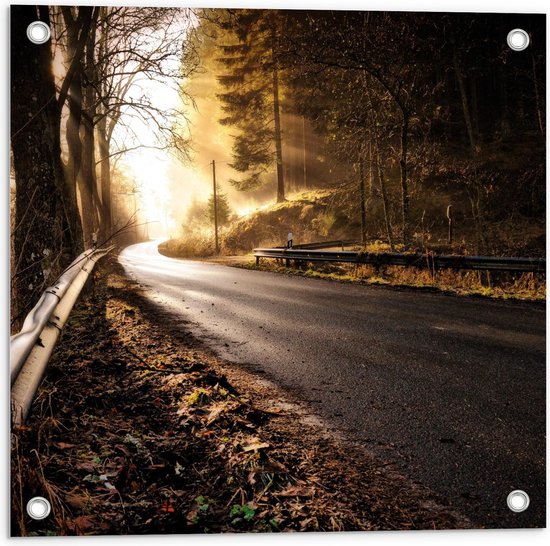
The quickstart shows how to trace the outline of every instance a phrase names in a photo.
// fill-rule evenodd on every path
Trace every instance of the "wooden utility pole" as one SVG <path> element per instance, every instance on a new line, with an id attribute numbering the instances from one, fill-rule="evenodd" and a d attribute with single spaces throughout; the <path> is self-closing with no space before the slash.
<path id="1" fill-rule="evenodd" d="M 218 209 L 217 198 L 216 177 L 215 164 L 215 160 L 212 161 L 213 185 L 213 189 L 214 211 L 214 215 L 215 237 L 215 251 L 217 255 L 219 252 L 218 225 Z"/>

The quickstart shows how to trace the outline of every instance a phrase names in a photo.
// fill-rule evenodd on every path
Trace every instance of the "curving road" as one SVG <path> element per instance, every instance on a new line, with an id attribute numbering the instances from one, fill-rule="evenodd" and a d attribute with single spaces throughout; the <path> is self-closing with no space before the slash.
<path id="1" fill-rule="evenodd" d="M 354 285 L 226 267 L 208 263 L 171 259 L 158 254 L 156 241 L 129 246 L 119 258 L 127 273 L 146 287 L 148 295 L 190 323 L 194 333 L 227 360 L 267 374 L 268 378 L 310 403 L 321 416 L 371 449 L 375 454 L 398 465 L 403 473 L 437 492 L 480 527 L 532 527 L 545 525 L 545 310 L 544 305 L 453 297 L 439 294 Z M 527 491 L 531 500 L 528 510 L 518 515 L 506 507 L 506 495 L 515 488 Z"/>

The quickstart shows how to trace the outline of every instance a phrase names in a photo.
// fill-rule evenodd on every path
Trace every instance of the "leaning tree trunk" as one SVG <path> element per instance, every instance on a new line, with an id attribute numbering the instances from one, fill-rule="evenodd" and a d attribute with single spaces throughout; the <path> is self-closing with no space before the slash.
<path id="1" fill-rule="evenodd" d="M 98 223 L 97 216 L 97 212 L 94 206 L 93 189 L 93 184 L 95 184 L 95 177 L 92 169 L 93 165 L 93 125 L 86 120 L 83 125 L 83 149 L 82 168 L 81 175 L 78 179 L 81 202 L 82 221 L 84 236 L 84 244 L 86 248 L 90 248 L 93 244 L 94 234 Z"/>
<path id="2" fill-rule="evenodd" d="M 60 155 L 59 125 L 60 117 L 52 69 L 51 44 L 35 45 L 28 40 L 26 33 L 28 25 L 37 19 L 37 6 L 12 6 L 11 13 L 11 145 L 16 188 L 15 223 L 14 233 L 13 294 L 18 314 L 22 314 L 34 304 L 48 283 L 52 281 L 70 258 L 71 249 L 64 247 L 63 232 L 66 227 L 63 198 L 64 175 Z M 49 24 L 48 8 L 39 8 L 40 19 Z"/>
<path id="3" fill-rule="evenodd" d="M 99 157 L 100 177 L 100 196 L 106 213 L 103 222 L 103 234 L 106 239 L 112 235 L 113 231 L 113 218 L 111 192 L 110 136 L 107 129 L 107 106 L 105 100 L 108 90 L 107 83 L 100 78 L 96 78 L 99 80 L 98 102 L 99 106 L 99 119 L 96 125 Z M 98 54 L 100 59 L 104 58 L 107 52 L 108 34 L 108 25 L 106 24 L 107 12 L 107 8 L 101 7 L 99 15 L 101 22 L 101 34 L 98 41 Z M 96 67 L 96 77 L 98 70 Z"/>
<path id="4" fill-rule="evenodd" d="M 75 85 L 71 85 L 70 96 L 70 109 L 69 116 L 66 123 L 66 138 L 68 150 L 68 158 L 66 168 L 66 174 L 65 191 L 66 201 L 70 204 L 71 216 L 68 220 L 74 238 L 81 248 L 83 243 L 82 224 L 78 211 L 77 198 L 77 182 L 81 166 L 82 145 L 79 134 L 80 124 L 81 104 L 82 98 L 79 78 L 74 78 L 78 80 Z"/>

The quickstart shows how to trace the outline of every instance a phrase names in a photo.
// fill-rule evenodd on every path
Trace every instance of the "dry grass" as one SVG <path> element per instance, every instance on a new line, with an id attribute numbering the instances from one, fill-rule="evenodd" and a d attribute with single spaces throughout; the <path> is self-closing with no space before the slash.
<path id="1" fill-rule="evenodd" d="M 203 258 L 215 255 L 215 248 L 213 242 L 210 238 L 202 237 L 193 235 L 185 238 L 171 239 L 160 244 L 158 248 L 160 253 L 169 257 L 184 258 Z"/>
<path id="2" fill-rule="evenodd" d="M 399 287 L 408 287 L 414 289 L 427 289 L 448 292 L 464 296 L 478 296 L 502 299 L 514 299 L 530 301 L 546 301 L 546 287 L 544 275 L 533 273 L 512 274 L 508 273 L 488 273 L 472 271 L 463 272 L 451 270 L 430 271 L 426 269 L 408 268 L 397 266 L 384 266 L 377 270 L 370 265 L 336 264 L 310 264 L 306 266 L 286 267 L 273 260 L 264 260 L 260 264 L 259 269 L 314 278 L 330 279 L 335 281 Z M 232 264 L 238 267 L 256 269 L 255 263 L 251 260 L 247 262 Z"/>

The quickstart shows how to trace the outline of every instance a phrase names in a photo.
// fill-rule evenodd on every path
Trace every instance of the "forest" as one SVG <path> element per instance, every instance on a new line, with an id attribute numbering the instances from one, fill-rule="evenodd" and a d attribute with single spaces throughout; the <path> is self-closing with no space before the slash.
<path id="1" fill-rule="evenodd" d="M 533 528 L 546 526 L 546 259 L 546 15 L 473 13 L 27 5 L 11 7 L 10 139 L 11 393 L 11 532 L 13 536 L 254 533 L 345 531 Z M 515 28 L 525 41 L 521 51 L 510 38 Z"/>
<path id="2" fill-rule="evenodd" d="M 300 239 L 354 239 L 360 246 L 376 240 L 389 249 L 492 255 L 544 256 L 545 241 L 545 17 L 534 15 L 420 13 L 376 12 L 29 6 L 12 9 L 11 85 L 12 223 L 12 267 L 13 319 L 17 322 L 60 271 L 85 248 L 115 240 L 119 245 L 147 238 L 151 229 L 160 235 L 213 242 L 213 224 L 219 222 L 221 252 L 248 253 L 255 245 L 279 243 L 291 228 Z M 148 149 L 187 167 L 186 176 L 168 176 L 164 193 L 156 205 L 156 228 L 146 210 L 152 206 L 142 187 L 128 173 L 129 165 Z M 52 27 L 52 39 L 41 45 L 31 44 L 25 33 L 30 22 L 39 19 Z M 524 52 L 512 51 L 505 42 L 508 31 L 519 24 L 530 34 L 530 45 Z M 220 148 L 218 184 L 223 183 L 220 197 L 211 195 L 211 164 Z M 173 89 L 178 99 L 167 104 L 160 88 Z M 159 179 L 149 179 L 149 187 L 159 185 Z M 237 211 L 246 198 L 246 211 Z"/>

